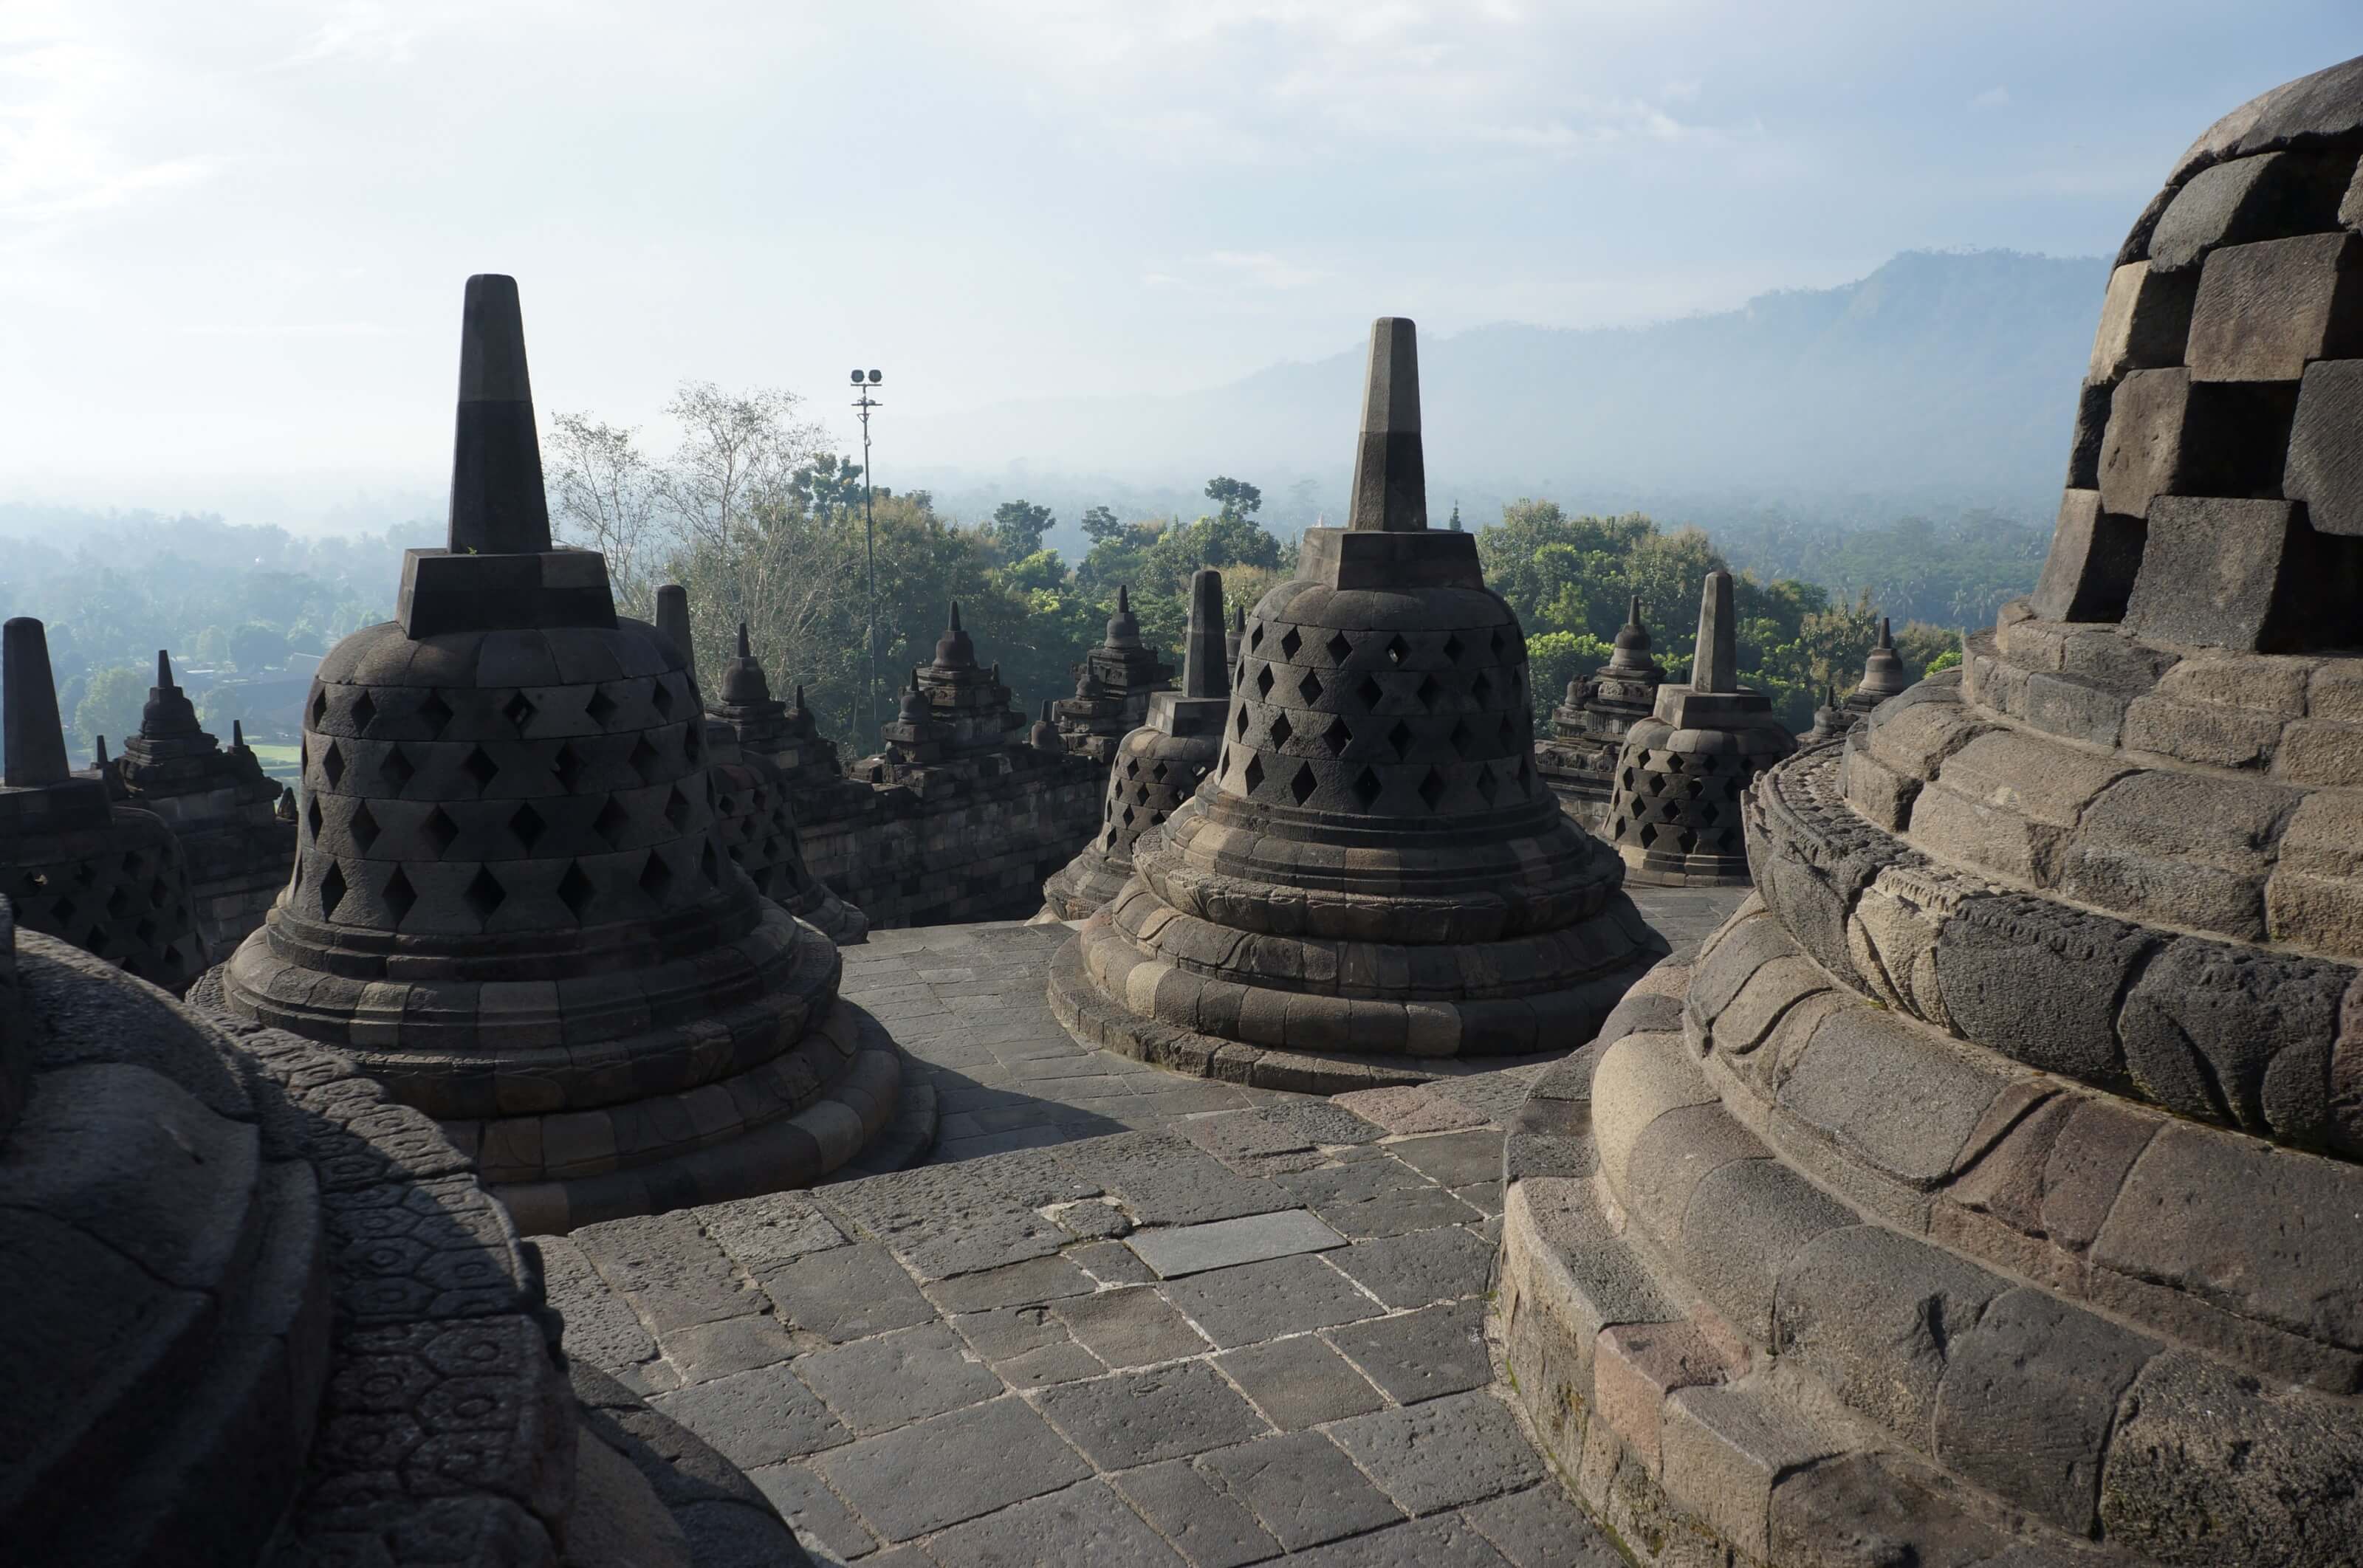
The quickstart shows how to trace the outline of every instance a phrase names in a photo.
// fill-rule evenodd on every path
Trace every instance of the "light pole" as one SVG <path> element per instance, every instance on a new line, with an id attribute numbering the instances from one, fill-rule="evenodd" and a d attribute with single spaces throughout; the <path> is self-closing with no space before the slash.
<path id="1" fill-rule="evenodd" d="M 854 406 L 858 412 L 862 429 L 865 516 L 866 609 L 868 657 L 865 693 L 868 726 L 873 730 L 879 725 L 875 696 L 877 674 L 875 569 L 870 423 L 871 410 L 883 404 L 871 396 L 871 389 L 882 381 L 882 372 L 873 368 L 866 372 L 857 368 L 851 373 L 851 382 L 858 393 Z"/>

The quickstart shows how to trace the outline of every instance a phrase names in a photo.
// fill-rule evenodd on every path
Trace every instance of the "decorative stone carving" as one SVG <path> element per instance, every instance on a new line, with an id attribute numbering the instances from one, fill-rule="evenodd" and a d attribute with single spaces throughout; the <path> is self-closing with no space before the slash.
<path id="1" fill-rule="evenodd" d="M 1193 579 L 1182 691 L 1159 691 L 1150 696 L 1147 723 L 1124 738 L 1111 769 L 1101 833 L 1044 886 L 1046 911 L 1061 921 L 1084 919 L 1115 897 L 1133 873 L 1133 847 L 1142 834 L 1157 827 L 1194 793 L 1220 754 L 1229 703 L 1228 668 L 1217 654 L 1224 601 L 1219 572 L 1201 569 Z"/>
<path id="2" fill-rule="evenodd" d="M 1107 622 L 1104 644 L 1091 650 L 1075 670 L 1077 681 L 1074 697 L 1051 702 L 1049 715 L 1069 751 L 1106 767 L 1112 762 L 1123 739 L 1145 721 L 1152 692 L 1170 689 L 1173 672 L 1142 639 L 1138 621 L 1129 605 L 1128 586 L 1119 585 L 1116 610 Z"/>
<path id="3" fill-rule="evenodd" d="M 563 1230 L 593 1220 L 806 1184 L 850 1158 L 892 1113 L 901 1073 L 893 1046 L 838 999 L 836 946 L 758 892 L 716 843 L 707 719 L 679 647 L 649 626 L 616 616 L 601 556 L 550 546 L 515 283 L 505 277 L 476 277 L 467 286 L 449 549 L 407 552 L 398 620 L 355 633 L 323 659 L 305 712 L 298 869 L 266 922 L 221 970 L 222 1002 L 235 1014 L 344 1048 L 399 1100 L 436 1117 L 528 1231 Z"/>
<path id="4" fill-rule="evenodd" d="M 1639 595 L 1633 595 L 1626 623 L 1617 631 L 1611 661 L 1592 675 L 1570 682 L 1564 701 L 1554 709 L 1550 734 L 1536 745 L 1536 764 L 1570 815 L 1589 830 L 1598 833 L 1603 825 L 1624 742 L 1633 724 L 1650 716 L 1666 672 L 1651 655 L 1649 636 L 1642 623 Z"/>
<path id="5" fill-rule="evenodd" d="M 1769 698 L 1737 682 L 1733 579 L 1719 569 L 1706 577 L 1691 681 L 1659 687 L 1651 716 L 1633 723 L 1625 735 L 1603 832 L 1636 880 L 1660 885 L 1743 886 L 1750 879 L 1740 801 L 1758 772 L 1796 749 L 1794 738 L 1773 716 Z"/>
<path id="6" fill-rule="evenodd" d="M 1534 765 L 1524 637 L 1513 611 L 1483 585 L 1472 536 L 1427 529 L 1414 330 L 1410 322 L 1387 318 L 1374 326 L 1350 524 L 1306 532 L 1299 577 L 1269 591 L 1248 617 L 1216 767 L 1194 797 L 1134 848 L 1135 876 L 1053 964 L 1053 1007 L 1084 1038 L 1185 1070 L 1304 1089 L 1417 1080 L 1436 1056 L 1537 1052 L 1572 1042 L 1595 1026 L 1659 943 L 1625 897 L 1614 856 L 1568 821 Z"/>

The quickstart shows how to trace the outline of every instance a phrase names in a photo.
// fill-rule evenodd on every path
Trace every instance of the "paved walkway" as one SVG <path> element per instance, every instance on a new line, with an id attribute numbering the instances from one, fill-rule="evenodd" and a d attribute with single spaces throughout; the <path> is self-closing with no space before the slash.
<path id="1" fill-rule="evenodd" d="M 1501 1129 L 1542 1063 L 1323 1100 L 1184 1078 L 1076 1044 L 1048 1018 L 1042 976 L 1066 929 L 999 924 L 884 933 L 847 954 L 846 993 L 878 1014 L 932 1078 L 943 1122 L 933 1164 L 817 1189 L 595 1226 L 543 1242 L 551 1299 L 566 1314 L 568 1352 L 615 1375 L 754 1476 L 819 1561 L 882 1567 L 1257 1562 L 1607 1568 L 1622 1560 L 1568 1500 L 1493 1388 L 1498 1358 L 1483 1330 L 1500 1210 Z M 1681 894 L 1652 912 L 1678 945 L 1712 928 L 1739 896 Z"/>

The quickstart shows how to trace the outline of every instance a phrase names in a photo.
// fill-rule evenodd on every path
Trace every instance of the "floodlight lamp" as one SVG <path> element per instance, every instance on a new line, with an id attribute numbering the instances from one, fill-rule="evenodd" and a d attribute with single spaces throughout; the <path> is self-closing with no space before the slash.
<path id="1" fill-rule="evenodd" d="M 882 382 L 882 372 L 875 368 L 868 371 L 868 381 L 873 384 Z"/>
<path id="2" fill-rule="evenodd" d="M 856 369 L 851 371 L 850 380 L 852 384 L 860 385 L 864 380 L 863 372 L 860 369 Z"/>

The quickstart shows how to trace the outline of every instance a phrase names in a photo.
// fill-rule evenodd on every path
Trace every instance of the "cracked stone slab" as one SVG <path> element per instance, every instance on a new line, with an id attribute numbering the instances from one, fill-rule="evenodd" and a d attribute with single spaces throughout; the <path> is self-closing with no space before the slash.
<path id="1" fill-rule="evenodd" d="M 831 1450 L 815 1463 L 821 1476 L 888 1540 L 904 1540 L 1084 1480 L 1092 1474 L 1087 1463 L 1018 1397 L 1011 1395 Z"/>
<path id="2" fill-rule="evenodd" d="M 1380 1315 L 1381 1306 L 1315 1254 L 1300 1254 L 1194 1275 L 1161 1286 L 1169 1298 L 1224 1348 L 1236 1348 L 1290 1334 L 1326 1328 Z"/>

